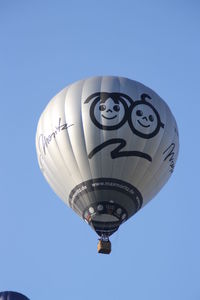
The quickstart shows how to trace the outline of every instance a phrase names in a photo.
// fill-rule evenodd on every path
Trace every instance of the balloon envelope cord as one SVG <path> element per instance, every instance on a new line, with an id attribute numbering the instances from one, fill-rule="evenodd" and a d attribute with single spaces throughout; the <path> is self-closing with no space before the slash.
<path id="1" fill-rule="evenodd" d="M 99 237 L 99 241 L 105 241 L 105 242 L 109 241 L 109 236 L 105 235 L 107 234 L 102 234 L 100 238 Z"/>

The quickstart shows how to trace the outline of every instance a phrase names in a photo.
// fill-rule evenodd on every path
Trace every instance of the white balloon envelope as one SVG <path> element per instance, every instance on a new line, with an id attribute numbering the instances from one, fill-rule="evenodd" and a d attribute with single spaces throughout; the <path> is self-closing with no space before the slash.
<path id="1" fill-rule="evenodd" d="M 106 239 L 118 229 L 120 225 L 132 216 L 142 207 L 156 195 L 169 178 L 174 170 L 179 148 L 179 142 L 177 124 L 168 106 L 154 91 L 140 83 L 126 78 L 110 76 L 101 77 L 99 76 L 79 81 L 66 87 L 51 100 L 42 114 L 39 121 L 36 136 L 36 146 L 39 165 L 44 176 L 57 195 L 94 229 L 98 235 Z"/>

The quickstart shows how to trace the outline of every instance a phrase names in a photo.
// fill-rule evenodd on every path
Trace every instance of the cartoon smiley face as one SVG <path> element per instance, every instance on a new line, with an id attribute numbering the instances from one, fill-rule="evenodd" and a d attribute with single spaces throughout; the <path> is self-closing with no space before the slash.
<path id="1" fill-rule="evenodd" d="M 94 116 L 96 120 L 99 124 L 101 126 L 105 129 L 109 129 L 107 128 L 110 127 L 112 128 L 117 126 L 117 128 L 119 123 L 120 125 L 123 121 L 125 114 L 125 109 L 124 105 L 120 102 L 119 101 L 115 102 L 113 99 L 109 98 L 105 101 L 101 101 L 98 103 L 96 105 L 94 109 Z"/>
<path id="2" fill-rule="evenodd" d="M 148 139 L 153 137 L 159 132 L 160 128 L 160 127 L 164 127 L 164 124 L 161 122 L 160 117 L 157 111 L 153 106 L 153 105 L 149 103 L 145 100 L 140 100 L 142 101 L 137 101 L 133 104 L 129 121 L 129 125 L 133 132 L 137 135 L 144 138 Z"/>
<path id="3" fill-rule="evenodd" d="M 106 130 L 113 130 L 117 129 L 123 125 L 127 120 L 128 116 L 128 106 L 125 100 L 124 99 L 124 95 L 119 93 L 111 93 L 101 92 L 103 93 L 98 93 L 94 94 L 87 98 L 88 99 L 84 102 L 87 103 L 92 99 L 93 99 L 93 103 L 91 104 L 90 111 L 90 115 L 91 119 L 96 126 L 101 129 Z"/>
<path id="4" fill-rule="evenodd" d="M 119 115 L 119 111 L 122 110 L 123 110 L 123 114 L 121 115 L 124 115 L 124 107 L 121 106 L 123 105 L 117 104 L 110 98 L 108 98 L 108 100 L 106 102 L 100 103 L 98 108 L 96 109 L 101 111 L 101 116 L 103 119 L 110 120 L 116 119 Z"/>

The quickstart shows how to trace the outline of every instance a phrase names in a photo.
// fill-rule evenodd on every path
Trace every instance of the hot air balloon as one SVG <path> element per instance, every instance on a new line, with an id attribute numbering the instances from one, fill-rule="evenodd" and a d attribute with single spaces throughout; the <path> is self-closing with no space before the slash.
<path id="1" fill-rule="evenodd" d="M 38 160 L 41 171 L 52 188 L 61 199 L 96 231 L 100 238 L 98 249 L 98 253 L 110 253 L 111 249 L 109 238 L 118 228 L 153 198 L 167 181 L 173 172 L 177 158 L 179 147 L 178 131 L 176 122 L 168 106 L 153 90 L 138 82 L 126 78 L 111 76 L 98 76 L 76 82 L 66 87 L 51 100 L 40 117 L 36 135 L 36 147 Z"/>
<path id="2" fill-rule="evenodd" d="M 0 300 L 29 300 L 28 298 L 20 293 L 11 291 L 6 291 L 4 292 L 0 292 Z"/>

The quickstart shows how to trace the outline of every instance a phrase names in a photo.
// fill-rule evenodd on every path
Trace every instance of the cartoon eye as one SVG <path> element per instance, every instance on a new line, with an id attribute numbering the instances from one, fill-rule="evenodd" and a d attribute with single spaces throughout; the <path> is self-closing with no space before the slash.
<path id="1" fill-rule="evenodd" d="M 149 119 L 152 123 L 154 121 L 154 117 L 151 115 L 149 115 Z"/>
<path id="2" fill-rule="evenodd" d="M 114 105 L 113 108 L 114 111 L 118 112 L 120 110 L 120 106 L 118 105 Z"/>
<path id="3" fill-rule="evenodd" d="M 143 114 L 144 113 L 140 110 L 137 110 L 136 113 L 137 116 L 142 116 Z"/>
<path id="4" fill-rule="evenodd" d="M 106 108 L 106 106 L 104 105 L 100 105 L 99 108 L 100 111 L 104 111 Z"/>

